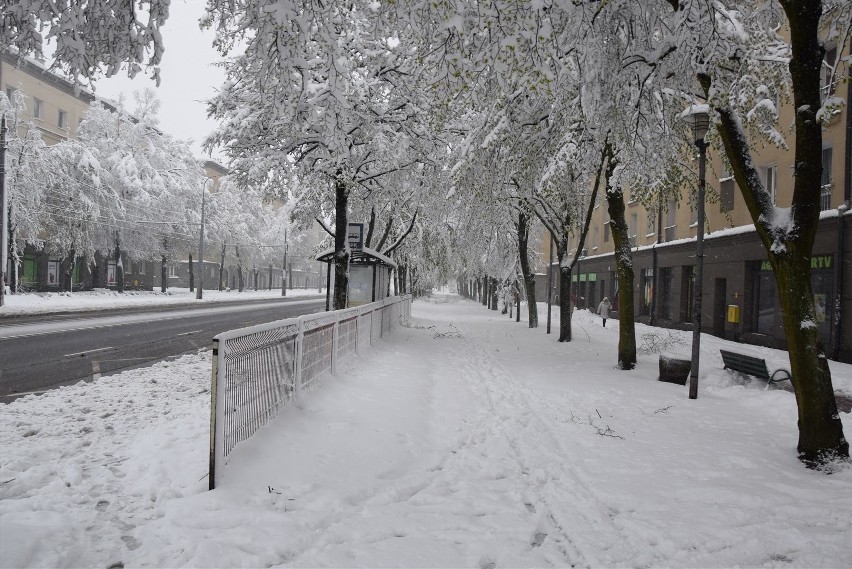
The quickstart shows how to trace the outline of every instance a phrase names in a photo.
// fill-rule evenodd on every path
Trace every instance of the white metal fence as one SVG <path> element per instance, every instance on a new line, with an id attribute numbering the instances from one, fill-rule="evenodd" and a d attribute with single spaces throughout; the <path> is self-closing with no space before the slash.
<path id="1" fill-rule="evenodd" d="M 410 318 L 411 296 L 393 297 L 356 308 L 303 316 L 226 332 L 216 336 L 213 341 L 209 478 L 209 489 L 213 489 L 230 453 L 238 443 L 250 437 L 304 390 L 309 388 L 327 373 L 332 373 L 378 339 L 391 332 L 401 317 Z"/>

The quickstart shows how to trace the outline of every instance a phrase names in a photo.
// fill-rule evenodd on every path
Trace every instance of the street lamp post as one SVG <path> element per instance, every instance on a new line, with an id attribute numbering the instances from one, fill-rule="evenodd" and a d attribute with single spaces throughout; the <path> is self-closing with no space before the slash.
<path id="1" fill-rule="evenodd" d="M 285 229 L 284 236 L 285 238 L 283 254 L 282 271 L 281 296 L 286 296 L 287 264 L 288 243 L 287 238 L 287 229 Z"/>
<path id="2" fill-rule="evenodd" d="M 8 252 L 8 215 L 6 181 L 6 135 L 7 131 L 5 113 L 5 111 L 0 118 L 0 207 L 2 211 L 0 211 L 0 306 L 3 306 L 5 302 L 5 290 L 7 278 Z"/>
<path id="3" fill-rule="evenodd" d="M 689 399 L 697 399 L 700 352 L 700 343 L 702 312 L 702 299 L 705 215 L 704 207 L 705 203 L 706 151 L 707 145 L 704 139 L 709 128 L 709 108 L 706 104 L 691 106 L 680 115 L 683 120 L 692 126 L 694 142 L 699 152 L 699 176 L 697 192 L 697 216 L 698 220 L 696 234 L 696 269 L 692 310 L 693 314 L 693 334 L 691 367 L 689 385 Z"/>

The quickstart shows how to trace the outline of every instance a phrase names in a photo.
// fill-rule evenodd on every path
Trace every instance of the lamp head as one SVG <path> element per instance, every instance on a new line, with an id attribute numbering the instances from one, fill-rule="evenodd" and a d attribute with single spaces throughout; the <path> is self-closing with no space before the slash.
<path id="1" fill-rule="evenodd" d="M 694 142 L 697 144 L 703 143 L 705 137 L 709 129 L 710 120 L 709 111 L 709 106 L 705 104 L 696 104 L 689 107 L 679 115 L 680 119 L 691 126 L 693 131 Z"/>

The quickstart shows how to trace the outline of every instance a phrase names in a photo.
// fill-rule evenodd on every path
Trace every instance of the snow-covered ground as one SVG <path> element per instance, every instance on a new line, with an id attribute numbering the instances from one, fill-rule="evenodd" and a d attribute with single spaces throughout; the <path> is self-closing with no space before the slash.
<path id="1" fill-rule="evenodd" d="M 0 308 L 0 321 L 5 316 L 67 312 L 95 311 L 106 309 L 163 306 L 189 305 L 199 303 L 216 303 L 277 298 L 281 298 L 281 289 L 265 290 L 223 291 L 203 290 L 203 299 L 195 300 L 195 292 L 190 292 L 188 288 L 180 288 L 172 287 L 162 294 L 159 290 L 153 291 L 126 291 L 122 293 L 106 289 L 69 293 L 65 292 L 27 293 L 6 296 L 4 306 Z M 319 296 L 325 292 L 319 293 L 315 289 L 295 289 L 287 291 L 287 296 Z"/>
<path id="2" fill-rule="evenodd" d="M 792 393 L 736 381 L 721 365 L 718 348 L 729 343 L 704 335 L 699 397 L 689 401 L 686 387 L 657 382 L 657 354 L 642 355 L 635 371 L 614 370 L 619 322 L 610 320 L 605 328 L 586 310 L 575 313 L 574 341 L 568 344 L 475 303 L 439 295 L 413 304 L 413 322 L 363 355 L 347 372 L 328 378 L 232 454 L 217 491 L 206 492 L 210 358 L 208 352 L 19 400 L 0 408 L 0 567 L 262 567 L 285 566 L 452 567 L 848 567 L 852 552 L 852 467 L 841 467 L 832 475 L 806 470 L 796 459 L 796 408 Z M 835 386 L 852 393 L 852 366 L 830 362 Z M 764 355 L 771 365 L 784 362 L 783 353 L 749 346 L 735 348 Z M 689 333 L 657 331 L 660 338 L 680 338 L 688 351 Z M 850 413 L 841 413 L 846 433 L 852 432 Z M 639 340 L 653 329 L 638 325 Z"/>

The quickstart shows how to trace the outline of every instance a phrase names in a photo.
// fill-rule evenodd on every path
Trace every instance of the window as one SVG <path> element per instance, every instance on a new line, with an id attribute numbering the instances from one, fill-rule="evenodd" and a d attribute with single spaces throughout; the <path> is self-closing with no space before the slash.
<path id="1" fill-rule="evenodd" d="M 646 236 L 649 237 L 653 236 L 656 232 L 656 212 L 653 210 L 649 210 L 647 217 L 647 232 Z"/>
<path id="2" fill-rule="evenodd" d="M 676 213 L 677 205 L 675 199 L 672 198 L 667 201 L 665 234 L 665 241 L 673 241 L 676 237 Z"/>
<path id="3" fill-rule="evenodd" d="M 42 113 L 44 104 L 43 101 L 37 98 L 33 98 L 33 118 L 41 118 Z"/>
<path id="4" fill-rule="evenodd" d="M 822 149 L 822 168 L 821 191 L 821 210 L 825 211 L 831 208 L 832 186 L 832 174 L 833 152 L 832 147 Z"/>
<path id="5" fill-rule="evenodd" d="M 117 284 L 117 278 L 116 263 L 113 261 L 109 261 L 107 265 L 107 285 L 109 286 Z"/>
<path id="6" fill-rule="evenodd" d="M 837 61 L 837 46 L 826 48 L 823 64 L 821 70 L 821 80 L 820 84 L 824 97 L 828 97 L 834 95 L 837 83 L 834 76 L 835 65 Z"/>
<path id="7" fill-rule="evenodd" d="M 673 320 L 674 314 L 672 303 L 673 299 L 673 269 L 669 267 L 659 269 L 658 284 L 660 291 L 657 302 L 657 315 L 662 318 L 668 320 Z"/>
<path id="8" fill-rule="evenodd" d="M 605 216 L 603 234 L 603 242 L 608 244 L 610 236 L 610 217 L 607 211 Z"/>
<path id="9" fill-rule="evenodd" d="M 776 205 L 777 199 L 777 168 L 774 164 L 763 168 L 763 180 L 765 189 L 769 192 L 773 206 Z"/>
<path id="10" fill-rule="evenodd" d="M 638 221 L 638 217 L 637 213 L 631 213 L 630 216 L 629 235 L 628 233 L 630 247 L 635 247 L 637 243 L 636 242 L 637 231 Z"/>
<path id="11" fill-rule="evenodd" d="M 60 283 L 59 284 L 59 279 L 60 261 L 56 260 L 49 260 L 47 266 L 47 282 L 48 286 L 53 287 L 58 287 Z"/>
<path id="12" fill-rule="evenodd" d="M 5 91 L 8 99 L 11 103 L 15 90 L 13 87 L 9 87 L 7 86 Z"/>
<path id="13" fill-rule="evenodd" d="M 780 97 L 781 92 L 779 88 L 773 87 L 770 92 L 775 108 L 775 115 L 777 118 L 780 114 L 781 96 Z"/>
<path id="14" fill-rule="evenodd" d="M 168 277 L 171 278 L 178 278 L 178 276 L 176 266 L 172 265 L 168 265 Z"/>
<path id="15" fill-rule="evenodd" d="M 655 292 L 653 286 L 654 275 L 652 268 L 642 269 L 643 298 L 642 315 L 651 315 L 651 306 Z"/>
<path id="16" fill-rule="evenodd" d="M 22 272 L 20 274 L 20 279 L 23 284 L 28 285 L 35 285 L 37 282 L 37 277 L 38 273 L 37 268 L 37 261 L 34 255 L 24 255 Z"/>
<path id="17" fill-rule="evenodd" d="M 690 200 L 690 227 L 698 225 L 698 212 L 697 195 L 697 191 L 690 195 L 689 202 Z"/>
<path id="18" fill-rule="evenodd" d="M 57 126 L 61 129 L 67 129 L 67 113 L 63 110 L 59 109 L 57 115 Z"/>
<path id="19" fill-rule="evenodd" d="M 775 330 L 776 314 L 778 311 L 777 302 L 777 290 L 775 277 L 771 270 L 760 270 L 755 276 L 755 283 L 756 301 L 753 306 L 753 311 L 752 320 L 754 327 L 754 331 L 760 334 L 772 335 Z"/>
<path id="20" fill-rule="evenodd" d="M 720 180 L 720 187 L 719 191 L 720 197 L 720 212 L 723 213 L 732 211 L 734 207 L 734 203 L 735 183 L 733 177 L 728 177 Z"/>

